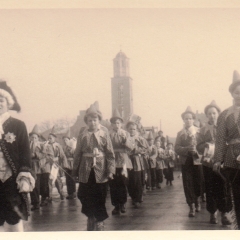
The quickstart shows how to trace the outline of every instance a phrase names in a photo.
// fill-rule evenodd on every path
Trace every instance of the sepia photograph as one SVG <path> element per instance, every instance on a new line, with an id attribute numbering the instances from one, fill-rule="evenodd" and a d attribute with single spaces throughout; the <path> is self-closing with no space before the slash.
<path id="1" fill-rule="evenodd" d="M 133 1 L 120 3 L 107 1 L 91 3 L 84 0 L 57 3 L 53 1 L 36 1 L 38 5 L 13 2 L 11 6 L 0 0 L 0 195 L 0 232 L 40 232 L 113 231 L 180 231 L 206 230 L 225 234 L 240 229 L 240 27 L 240 6 L 221 1 L 219 5 L 202 4 L 206 1 L 182 1 L 176 5 L 162 1 Z"/>

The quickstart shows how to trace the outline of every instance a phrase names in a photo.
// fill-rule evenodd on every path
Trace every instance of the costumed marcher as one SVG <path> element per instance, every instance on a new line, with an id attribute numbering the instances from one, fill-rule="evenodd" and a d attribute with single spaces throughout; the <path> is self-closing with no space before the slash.
<path id="1" fill-rule="evenodd" d="M 199 212 L 201 208 L 200 202 L 201 190 L 201 166 L 200 157 L 196 150 L 197 140 L 199 132 L 199 129 L 193 125 L 194 121 L 196 117 L 195 113 L 194 113 L 189 106 L 186 110 L 181 116 L 185 124 L 183 129 L 179 132 L 178 132 L 176 141 L 175 146 L 175 151 L 179 156 L 180 161 L 182 165 L 182 174 L 183 184 L 186 201 L 190 208 L 189 217 L 195 217 L 195 212 Z"/>
<path id="2" fill-rule="evenodd" d="M 240 165 L 240 76 L 238 72 L 234 70 L 233 77 L 233 81 L 229 88 L 229 92 L 230 92 L 233 98 L 234 102 L 232 106 L 225 110 L 219 115 L 217 123 L 217 129 L 215 146 L 214 161 L 213 170 L 218 173 L 221 172 L 222 166 L 224 170 L 224 174 L 227 178 L 230 184 L 233 197 L 233 210 L 235 210 L 235 217 L 231 220 L 233 220 L 233 227 L 240 230 L 240 171 L 239 173 Z"/>
<path id="3" fill-rule="evenodd" d="M 155 140 L 155 144 L 157 149 L 156 168 L 156 176 L 157 184 L 157 188 L 161 189 L 161 184 L 163 181 L 163 172 L 166 167 L 165 162 L 165 151 L 161 146 L 161 140 L 160 138 L 156 138 Z"/>
<path id="4" fill-rule="evenodd" d="M 75 199 L 76 197 L 76 185 L 75 180 L 72 176 L 73 162 L 74 158 L 74 154 L 76 147 L 76 143 L 77 143 L 75 138 L 71 138 L 70 129 L 71 128 L 69 128 L 62 138 L 63 138 L 65 145 L 63 148 L 63 150 L 67 159 L 68 163 L 64 170 L 65 170 L 66 183 L 68 196 L 67 195 L 66 199 Z"/>
<path id="5" fill-rule="evenodd" d="M 145 164 L 143 156 L 145 155 L 148 149 L 148 145 L 146 140 L 143 137 L 139 136 L 137 129 L 137 125 L 135 122 L 129 121 L 126 126 L 127 129 L 130 134 L 130 138 L 133 144 L 134 144 L 134 148 L 129 154 L 131 161 L 132 161 L 133 169 L 129 171 L 129 183 L 128 188 L 130 197 L 132 198 L 132 202 L 135 207 L 135 208 L 139 208 L 141 203 L 143 200 L 143 193 L 145 182 L 145 167 L 144 169 Z"/>
<path id="6" fill-rule="evenodd" d="M 174 179 L 173 171 L 174 169 L 174 163 L 176 159 L 176 155 L 174 151 L 173 144 L 171 142 L 167 142 L 167 147 L 165 151 L 165 162 L 166 168 L 164 169 L 164 173 L 166 181 L 166 185 L 170 184 L 170 186 L 172 186 L 172 182 Z"/>
<path id="7" fill-rule="evenodd" d="M 167 148 L 166 147 L 166 139 L 163 135 L 163 131 L 161 129 L 158 133 L 158 135 L 155 139 L 155 143 L 158 139 L 160 142 L 160 147 L 163 149 Z"/>
<path id="8" fill-rule="evenodd" d="M 152 190 L 156 189 L 157 185 L 156 170 L 156 160 L 158 153 L 156 146 L 154 144 L 154 139 L 152 131 L 150 131 L 147 138 L 149 147 L 148 151 L 150 170 L 151 178 L 151 186 L 150 184 L 151 190 Z"/>
<path id="9" fill-rule="evenodd" d="M 46 157 L 46 164 L 45 166 L 46 172 L 51 172 L 47 175 L 49 176 L 48 181 L 49 198 L 48 199 L 44 199 L 44 202 L 42 202 L 41 206 L 47 205 L 47 202 L 52 202 L 52 196 L 54 183 L 56 187 L 60 196 L 61 200 L 64 200 L 63 185 L 61 178 L 62 174 L 62 168 L 67 168 L 68 166 L 68 162 L 61 145 L 60 144 L 56 142 L 57 135 L 55 126 L 53 126 L 53 127 L 50 133 L 49 132 L 48 140 L 43 146 L 43 152 L 45 153 Z"/>
<path id="10" fill-rule="evenodd" d="M 110 136 L 114 150 L 116 166 L 116 172 L 113 176 L 113 180 L 109 182 L 110 187 L 111 201 L 113 206 L 115 207 L 112 212 L 113 215 L 127 212 L 125 205 L 127 201 L 127 191 L 128 177 L 130 169 L 132 169 L 132 163 L 127 153 L 133 149 L 134 145 L 130 140 L 129 133 L 122 129 L 123 120 L 119 113 L 117 109 L 115 109 L 114 113 L 110 121 L 112 124 L 112 129 L 110 132 Z"/>
<path id="11" fill-rule="evenodd" d="M 30 209 L 33 211 L 39 209 L 40 199 L 40 194 L 44 199 L 44 192 L 42 196 L 41 187 L 42 171 L 41 167 L 43 162 L 44 165 L 45 163 L 45 155 L 42 151 L 42 143 L 38 140 L 41 136 L 40 132 L 39 131 L 38 125 L 35 125 L 33 129 L 29 134 L 30 140 L 30 147 L 32 162 L 32 169 L 33 171 L 36 175 L 35 187 L 31 193 L 30 192 L 31 200 L 31 204 L 34 206 Z"/>
<path id="12" fill-rule="evenodd" d="M 221 111 L 214 100 L 208 105 L 206 106 L 204 111 L 206 116 L 208 117 L 208 122 L 205 126 L 200 129 L 200 133 L 199 135 L 197 149 L 200 154 L 203 155 L 202 160 L 203 169 L 205 182 L 207 209 L 210 214 L 210 223 L 217 224 L 217 210 L 221 211 L 221 220 L 223 225 L 230 225 L 231 223 L 228 218 L 227 213 L 232 209 L 231 198 L 229 192 L 225 191 L 225 186 L 226 184 L 222 178 L 212 170 L 216 135 L 217 121 L 219 114 Z"/>
<path id="13" fill-rule="evenodd" d="M 91 231 L 95 230 L 100 231 L 104 231 L 104 220 L 108 218 L 108 216 L 105 205 L 106 201 L 108 181 L 113 179 L 113 174 L 115 174 L 115 162 L 114 153 L 111 140 L 108 131 L 102 128 L 100 124 L 102 117 L 101 111 L 92 104 L 86 112 L 84 120 L 88 127 L 80 131 L 77 141 L 77 145 L 74 156 L 73 176 L 79 176 L 79 182 L 78 197 L 82 205 L 82 213 L 88 217 L 87 230 Z"/>
<path id="14" fill-rule="evenodd" d="M 7 229 L 4 223 L 8 224 L 8 231 L 15 232 L 23 231 L 23 220 L 27 221 L 30 214 L 30 206 L 27 194 L 32 191 L 35 185 L 35 179 L 31 169 L 31 158 L 28 135 L 25 123 L 10 116 L 9 110 L 20 111 L 20 107 L 15 96 L 12 91 L 7 85 L 5 81 L 1 81 L 0 84 L 0 231 L 3 231 Z"/>

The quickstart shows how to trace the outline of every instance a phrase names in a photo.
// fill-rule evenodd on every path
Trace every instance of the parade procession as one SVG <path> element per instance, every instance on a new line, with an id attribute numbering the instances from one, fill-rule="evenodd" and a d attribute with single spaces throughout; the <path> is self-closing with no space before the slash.
<path id="1" fill-rule="evenodd" d="M 123 231 L 114 235 L 123 238 L 124 231 L 157 231 L 157 237 L 166 238 L 160 231 L 190 230 L 204 230 L 214 232 L 219 229 L 222 234 L 235 234 L 240 228 L 240 63 L 239 32 L 240 9 L 157 9 L 87 9 L 25 9 L 5 10 L 0 7 L 0 31 L 1 35 L 0 54 L 0 229 L 3 235 L 9 232 L 47 232 L 49 239 L 59 239 L 50 232 L 63 234 L 61 238 L 70 231 L 80 237 L 102 231 Z M 199 231 L 191 238 L 200 239 Z"/>
<path id="2" fill-rule="evenodd" d="M 132 207 L 137 211 L 144 206 L 144 194 L 147 198 L 147 192 L 160 191 L 164 187 L 163 179 L 166 178 L 166 186 L 173 186 L 174 176 L 174 167 L 179 165 L 181 169 L 180 177 L 182 181 L 186 203 L 189 207 L 189 212 L 184 213 L 190 218 L 194 218 L 201 210 L 202 206 L 206 201 L 206 208 L 209 213 L 209 224 L 218 224 L 218 212 L 221 216 L 220 221 L 223 226 L 231 226 L 235 229 L 240 229 L 240 188 L 239 164 L 240 144 L 239 120 L 240 100 L 240 74 L 234 70 L 233 81 L 228 88 L 234 104 L 223 112 L 214 100 L 207 105 L 204 110 L 207 119 L 206 123 L 199 127 L 196 123 L 196 114 L 189 105 L 179 118 L 185 123 L 183 129 L 178 132 L 175 143 L 164 137 L 161 130 L 156 134 L 153 130 L 145 131 L 139 120 L 135 115 L 131 115 L 129 120 L 125 122 L 118 109 L 114 109 L 113 114 L 110 120 L 111 125 L 109 129 L 101 124 L 103 117 L 97 101 L 86 110 L 84 118 L 85 126 L 80 129 L 77 139 L 73 137 L 69 127 L 62 136 L 62 146 L 59 142 L 58 133 L 54 125 L 45 140 L 37 124 L 28 135 L 24 122 L 11 117 L 10 110 L 19 112 L 21 108 L 12 90 L 4 80 L 0 82 L 1 152 L 1 179 L 0 183 L 1 203 L 1 226 L 3 230 L 6 222 L 9 226 L 10 231 L 23 231 L 23 220 L 27 221 L 30 215 L 50 206 L 53 200 L 53 189 L 56 188 L 59 195 L 55 196 L 61 200 L 75 201 L 79 200 L 81 204 L 81 212 L 87 217 L 86 230 L 91 231 L 103 231 L 105 227 L 104 221 L 111 215 L 119 216 L 128 212 L 127 202 L 130 196 Z M 111 213 L 106 210 L 106 199 L 109 194 L 112 206 Z M 63 178 L 65 178 L 66 194 L 63 190 Z"/>

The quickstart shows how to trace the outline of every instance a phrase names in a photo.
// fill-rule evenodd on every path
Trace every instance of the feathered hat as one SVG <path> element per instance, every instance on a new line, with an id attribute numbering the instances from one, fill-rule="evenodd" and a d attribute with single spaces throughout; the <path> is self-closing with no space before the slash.
<path id="1" fill-rule="evenodd" d="M 97 117 L 98 115 L 100 122 L 102 119 L 102 114 L 99 109 L 99 105 L 98 102 L 94 102 L 96 103 L 90 105 L 90 106 L 87 110 L 85 115 L 84 118 L 85 123 L 87 123 L 87 117 L 92 114 L 97 114 Z"/>
<path id="2" fill-rule="evenodd" d="M 48 134 L 53 136 L 56 137 L 57 137 L 56 133 L 57 135 L 57 132 L 55 124 L 52 128 L 50 133 Z"/>
<path id="3" fill-rule="evenodd" d="M 205 107 L 204 112 L 206 116 L 207 114 L 208 109 L 212 107 L 216 108 L 219 113 L 221 112 L 221 110 L 218 106 L 214 100 L 210 103 L 210 104 Z"/>
<path id="4" fill-rule="evenodd" d="M 12 110 L 19 112 L 20 112 L 21 108 L 11 88 L 7 85 L 6 81 L 2 80 L 0 80 L 0 96 L 2 96 L 6 98 L 7 100 L 9 105 L 9 109 Z"/>
<path id="5" fill-rule="evenodd" d="M 188 106 L 186 110 L 184 110 L 186 111 L 181 114 L 182 119 L 184 119 L 185 114 L 189 113 L 192 114 L 194 120 L 196 117 L 196 115 L 192 110 L 190 106 Z"/>
<path id="6" fill-rule="evenodd" d="M 41 137 L 41 136 L 38 125 L 35 125 L 32 130 L 29 134 L 29 136 L 33 136 L 31 135 L 35 134 L 39 137 Z"/>
<path id="7" fill-rule="evenodd" d="M 123 119 L 120 114 L 117 108 L 116 108 L 113 113 L 112 119 L 111 117 L 110 119 L 111 124 L 112 123 L 116 123 L 114 122 L 118 119 L 121 120 L 122 124 L 123 123 Z"/>
<path id="8" fill-rule="evenodd" d="M 229 87 L 229 92 L 232 93 L 237 86 L 240 85 L 240 77 L 239 73 L 235 70 L 234 69 L 232 83 Z"/>

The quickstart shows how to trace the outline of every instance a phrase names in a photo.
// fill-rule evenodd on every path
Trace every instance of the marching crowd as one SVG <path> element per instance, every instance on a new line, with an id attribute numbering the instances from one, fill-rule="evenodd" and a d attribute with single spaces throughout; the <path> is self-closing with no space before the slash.
<path id="1" fill-rule="evenodd" d="M 214 100 L 203 109 L 209 121 L 200 129 L 194 125 L 196 116 L 189 106 L 181 116 L 185 126 L 177 135 L 175 146 L 163 137 L 162 130 L 156 138 L 151 130 L 146 138 L 138 133 L 138 124 L 134 121 L 124 122 L 116 108 L 110 120 L 112 127 L 111 131 L 101 125 L 102 115 L 97 104 L 92 104 L 86 112 L 84 119 L 86 126 L 81 128 L 77 140 L 71 137 L 70 128 L 63 137 L 64 147 L 57 142 L 57 133 L 55 127 L 52 128 L 47 141 L 41 141 L 41 136 L 37 124 L 28 136 L 25 123 L 10 116 L 9 110 L 20 111 L 20 107 L 14 94 L 4 81 L 0 81 L 0 204 L 0 227 L 3 231 L 5 221 L 10 227 L 11 231 L 23 231 L 22 220 L 27 220 L 31 210 L 34 211 L 47 205 L 52 201 L 52 195 L 53 187 L 56 186 L 61 199 L 64 200 L 63 185 L 61 176 L 65 175 L 68 195 L 65 197 L 70 200 L 78 198 L 82 205 L 82 213 L 87 216 L 87 231 L 104 230 L 104 220 L 109 217 L 105 206 L 108 188 L 110 188 L 111 202 L 113 206 L 112 215 L 125 214 L 128 193 L 132 200 L 132 203 L 136 209 L 140 208 L 143 201 L 143 189 L 152 190 L 160 187 L 165 176 L 167 186 L 173 184 L 173 171 L 176 159 L 180 161 L 184 192 L 189 209 L 188 217 L 194 217 L 201 209 L 200 199 L 206 195 L 206 204 L 210 217 L 210 224 L 217 224 L 217 213 L 221 211 L 221 224 L 230 225 L 236 220 L 236 229 L 240 229 L 240 75 L 234 70 L 233 81 L 229 88 L 234 101 L 233 105 L 222 112 Z M 32 209 L 27 199 L 29 191 L 30 192 Z M 79 187 L 76 191 L 76 181 L 79 182 Z M 232 219 L 229 212 L 234 212 Z"/>

